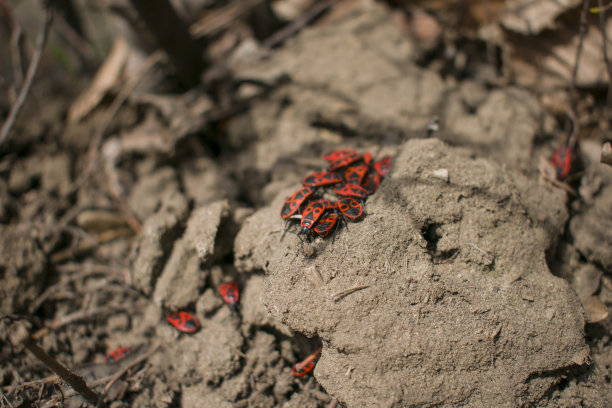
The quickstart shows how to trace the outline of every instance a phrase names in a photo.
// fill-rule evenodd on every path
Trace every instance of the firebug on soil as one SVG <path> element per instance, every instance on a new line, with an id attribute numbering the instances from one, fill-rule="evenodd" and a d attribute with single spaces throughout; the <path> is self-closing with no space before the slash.
<path id="1" fill-rule="evenodd" d="M 375 171 L 370 171 L 365 177 L 361 184 L 362 187 L 367 191 L 368 195 L 374 194 L 380 185 L 381 181 L 381 177 L 379 173 Z"/>
<path id="2" fill-rule="evenodd" d="M 324 238 L 328 236 L 337 224 L 339 219 L 338 213 L 334 212 L 329 212 L 324 216 L 314 228 L 315 233 Z"/>
<path id="3" fill-rule="evenodd" d="M 181 311 L 177 311 L 169 314 L 166 318 L 167 322 L 173 326 L 178 330 L 182 332 L 189 333 L 194 333 L 199 330 L 200 326 L 199 321 L 195 317 L 190 314 L 186 312 Z"/>
<path id="4" fill-rule="evenodd" d="M 327 172 L 315 172 L 305 177 L 302 181 L 302 185 L 309 187 L 314 187 L 325 186 L 335 184 L 342 182 L 342 179 L 339 174 Z"/>
<path id="5" fill-rule="evenodd" d="M 355 184 L 360 185 L 368 169 L 368 167 L 365 163 L 361 163 L 356 165 L 352 165 L 346 168 L 344 176 L 347 184 Z"/>
<path id="6" fill-rule="evenodd" d="M 361 157 L 358 153 L 354 152 L 353 153 L 349 153 L 343 156 L 339 159 L 335 161 L 330 162 L 328 169 L 329 171 L 333 171 L 346 166 L 357 161 L 361 159 Z"/>
<path id="7" fill-rule="evenodd" d="M 367 197 L 369 193 L 364 188 L 358 185 L 354 184 L 348 184 L 338 188 L 333 189 L 334 192 L 339 195 L 345 197 L 355 197 L 363 199 Z"/>
<path id="8" fill-rule="evenodd" d="M 566 178 L 569 175 L 572 168 L 573 155 L 574 151 L 566 144 L 562 144 L 555 152 L 551 160 L 552 165 L 554 166 L 556 171 L 557 179 L 562 180 Z"/>
<path id="9" fill-rule="evenodd" d="M 377 162 L 373 165 L 374 169 L 379 173 L 381 177 L 383 177 L 387 174 L 388 174 L 390 170 L 391 160 L 393 156 L 388 155 L 390 156 L 385 156 L 384 158 Z"/>
<path id="10" fill-rule="evenodd" d="M 303 187 L 297 191 L 287 198 L 281 210 L 281 217 L 286 219 L 292 215 L 298 210 L 300 206 L 309 196 L 313 194 L 314 190 L 309 187 Z"/>
<path id="11" fill-rule="evenodd" d="M 363 209 L 363 205 L 358 201 L 350 197 L 345 197 L 338 200 L 338 205 L 339 209 L 344 216 L 353 221 L 358 220 L 364 213 Z"/>
<path id="12" fill-rule="evenodd" d="M 351 149 L 340 149 L 328 154 L 323 156 L 323 160 L 324 159 L 329 162 L 335 162 L 348 155 L 353 155 L 358 154 L 357 152 Z"/>
<path id="13" fill-rule="evenodd" d="M 367 152 L 365 153 L 364 153 L 362 158 L 364 163 L 369 167 L 372 161 L 372 157 L 371 153 Z"/>
<path id="14" fill-rule="evenodd" d="M 304 209 L 302 214 L 301 223 L 302 231 L 300 232 L 304 233 L 311 229 L 324 212 L 326 207 L 323 203 L 318 200 L 314 200 L 309 203 Z"/>
<path id="15" fill-rule="evenodd" d="M 105 358 L 105 362 L 109 363 L 112 362 L 116 362 L 124 358 L 133 351 L 133 348 L 128 346 L 122 346 L 108 353 Z"/>
<path id="16" fill-rule="evenodd" d="M 228 283 L 224 283 L 219 286 L 219 291 L 222 297 L 227 304 L 233 307 L 236 307 L 239 300 L 239 288 L 237 283 L 234 281 Z"/>
<path id="17" fill-rule="evenodd" d="M 321 353 L 321 348 L 320 348 L 302 361 L 295 364 L 292 368 L 292 372 L 296 377 L 301 377 L 311 372 L 315 367 L 316 361 L 319 357 Z"/>
<path id="18" fill-rule="evenodd" d="M 318 199 L 310 201 L 313 202 L 318 202 L 324 205 L 325 206 L 325 210 L 328 210 L 337 209 L 337 202 L 328 200 L 329 199 Z"/>

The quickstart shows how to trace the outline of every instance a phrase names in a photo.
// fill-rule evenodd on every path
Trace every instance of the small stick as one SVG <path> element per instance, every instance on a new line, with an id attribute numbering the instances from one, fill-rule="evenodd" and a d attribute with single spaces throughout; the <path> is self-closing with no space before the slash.
<path id="1" fill-rule="evenodd" d="M 336 408 L 336 407 L 338 404 L 338 400 L 335 398 L 333 398 L 329 404 L 327 408 Z"/>
<path id="2" fill-rule="evenodd" d="M 603 144 L 601 153 L 600 162 L 608 165 L 612 166 L 612 142 L 608 141 Z"/>
<path id="3" fill-rule="evenodd" d="M 48 354 L 39 346 L 35 342 L 34 338 L 30 336 L 22 343 L 26 348 L 45 365 L 54 372 L 72 387 L 76 391 L 83 396 L 84 399 L 95 406 L 104 406 L 97 393 L 90 388 L 88 386 L 84 379 L 79 375 L 70 371 L 60 363 Z"/>
<path id="4" fill-rule="evenodd" d="M 53 18 L 51 7 L 47 6 L 45 10 L 45 15 L 43 25 L 37 39 L 37 46 L 32 59 L 29 65 L 23 85 L 15 102 L 12 106 L 7 118 L 2 127 L 0 134 L 0 146 L 4 143 L 7 138 L 9 133 L 15 122 L 20 111 L 24 104 L 31 87 L 41 59 Z"/>
<path id="5" fill-rule="evenodd" d="M 332 298 L 335 298 L 336 301 L 345 295 L 359 290 L 365 289 L 370 287 L 370 285 L 360 285 L 362 286 L 357 286 L 343 290 L 332 295 Z"/>
<path id="6" fill-rule="evenodd" d="M 570 93 L 570 97 L 572 104 L 572 108 L 575 108 L 576 98 L 576 86 L 579 63 L 583 47 L 584 39 L 586 34 L 587 28 L 587 16 L 589 8 L 589 0 L 583 0 L 583 7 L 581 11 L 579 31 L 579 43 L 576 52 L 574 68 L 572 73 L 572 77 Z"/>
<path id="7" fill-rule="evenodd" d="M 291 23 L 275 33 L 263 42 L 263 46 L 267 48 L 272 48 L 280 43 L 290 36 L 297 32 L 315 18 L 340 0 L 323 0 L 315 5 L 303 15 L 297 18 Z"/>
<path id="8" fill-rule="evenodd" d="M 606 10 L 603 10 L 602 1 L 598 0 L 598 6 L 600 10 L 599 16 L 600 30 L 602 35 L 603 51 L 604 60 L 606 67 L 608 75 L 608 85 L 607 102 L 606 111 L 609 116 L 609 109 L 612 102 L 612 67 L 609 60 L 607 48 L 606 21 L 605 22 L 606 16 L 605 17 Z"/>
<path id="9" fill-rule="evenodd" d="M 6 401 L 6 402 L 10 408 L 14 408 L 10 401 L 8 399 L 4 394 L 4 393 L 0 391 L 0 392 L 2 399 L 2 400 Z M 4 407 L 4 402 L 2 404 Z"/>

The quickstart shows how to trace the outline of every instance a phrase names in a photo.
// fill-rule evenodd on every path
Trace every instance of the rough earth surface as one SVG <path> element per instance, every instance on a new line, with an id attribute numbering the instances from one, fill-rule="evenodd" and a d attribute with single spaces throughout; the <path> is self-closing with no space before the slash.
<path id="1" fill-rule="evenodd" d="M 59 131 L 56 123 L 66 112 L 51 106 L 36 124 L 21 125 L 24 132 L 50 132 L 37 145 L 0 159 L 0 286 L 1 385 L 15 407 L 34 403 L 79 406 L 84 402 L 67 387 L 40 386 L 51 373 L 22 348 L 19 338 L 36 332 L 38 344 L 54 358 L 81 373 L 100 393 L 117 370 L 135 364 L 106 394 L 111 407 L 325 407 L 336 402 L 345 407 L 380 406 L 573 406 L 606 407 L 612 405 L 612 320 L 607 311 L 612 302 L 612 168 L 599 164 L 595 144 L 582 146 L 583 169 L 570 191 L 541 180 L 538 170 L 541 157 L 550 157 L 561 139 L 551 134 L 552 118 L 539 97 L 528 90 L 489 82 L 487 75 L 457 78 L 423 64 L 422 49 L 403 34 L 386 6 L 366 1 L 338 17 L 331 14 L 256 62 L 238 53 L 230 60 L 239 93 L 256 96 L 248 110 L 199 133 L 193 130 L 211 102 L 170 96 L 153 101 L 151 95 L 134 93 L 139 109 L 126 106 L 118 115 L 121 138 L 109 137 L 100 149 L 107 153 L 121 139 L 123 148 L 110 166 L 108 159 L 82 183 L 76 184 L 88 162 L 87 144 L 79 137 L 86 126 L 95 127 L 99 113 Z M 326 167 L 320 156 L 338 148 L 352 148 L 378 158 L 394 154 L 392 169 L 378 191 L 365 202 L 366 214 L 362 221 L 341 226 L 333 238 L 300 241 L 293 225 L 285 235 L 279 209 L 307 173 Z M 173 144 L 156 150 L 126 148 L 127 137 L 141 131 L 141 110 L 151 109 Z M 194 335 L 181 334 L 165 322 L 167 312 L 187 309 L 203 327 Z M 322 346 L 322 353 L 312 376 L 294 377 L 290 367 Z M 240 307 L 234 310 L 223 302 L 217 286 L 235 279 L 240 287 Z M 136 350 L 119 363 L 105 363 L 104 354 L 125 344 Z M 140 230 L 130 227 L 130 217 L 140 221 Z"/>

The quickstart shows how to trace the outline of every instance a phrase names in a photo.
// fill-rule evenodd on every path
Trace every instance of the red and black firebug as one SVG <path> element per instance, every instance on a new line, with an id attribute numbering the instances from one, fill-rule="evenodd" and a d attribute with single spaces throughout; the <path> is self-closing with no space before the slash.
<path id="1" fill-rule="evenodd" d="M 195 317 L 188 313 L 183 311 L 179 311 L 168 314 L 166 318 L 167 322 L 173 326 L 178 330 L 185 333 L 194 333 L 198 331 L 200 327 L 200 323 Z"/>
<path id="2" fill-rule="evenodd" d="M 281 217 L 285 219 L 296 213 L 300 206 L 309 196 L 313 194 L 314 190 L 309 187 L 303 187 L 297 191 L 287 198 L 281 210 Z"/>
<path id="3" fill-rule="evenodd" d="M 234 281 L 232 282 L 224 283 L 219 286 L 219 291 L 224 301 L 230 306 L 236 308 L 239 300 L 239 288 L 237 283 Z"/>

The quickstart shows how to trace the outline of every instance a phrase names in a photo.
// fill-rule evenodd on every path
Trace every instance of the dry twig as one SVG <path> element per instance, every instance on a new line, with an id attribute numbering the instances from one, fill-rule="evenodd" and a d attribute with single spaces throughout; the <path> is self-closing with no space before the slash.
<path id="1" fill-rule="evenodd" d="M 60 363 L 48 354 L 39 346 L 35 342 L 34 338 L 30 336 L 24 340 L 23 345 L 46 366 L 54 372 L 73 388 L 77 392 L 82 395 L 85 400 L 96 406 L 103 406 L 98 394 L 89 387 L 83 378 L 79 375 L 70 371 Z"/>
<path id="2" fill-rule="evenodd" d="M 37 45 L 33 56 L 28 68 L 23 85 L 15 102 L 10 109 L 8 116 L 0 131 L 0 145 L 2 145 L 5 141 L 16 120 L 19 113 L 24 104 L 33 82 L 34 77 L 37 71 L 48 36 L 53 18 L 52 10 L 48 5 L 45 10 L 45 14 L 42 27 L 37 40 Z"/>
<path id="3" fill-rule="evenodd" d="M 607 10 L 603 10 L 602 1 L 598 0 L 598 6 L 600 10 L 599 15 L 599 19 L 600 29 L 602 36 L 604 63 L 605 63 L 608 75 L 608 83 L 607 104 L 606 111 L 608 117 L 609 115 L 609 109 L 612 102 L 612 67 L 609 60 L 607 48 L 606 20 L 605 14 Z"/>
<path id="4" fill-rule="evenodd" d="M 263 42 L 263 47 L 271 48 L 281 43 L 286 39 L 297 32 L 329 8 L 340 0 L 324 0 L 314 5 L 311 9 L 285 27 L 275 33 Z"/>
<path id="5" fill-rule="evenodd" d="M 365 289 L 370 287 L 370 285 L 360 285 L 362 286 L 357 286 L 343 290 L 332 295 L 333 300 L 337 300 L 350 293 L 360 290 Z"/>

